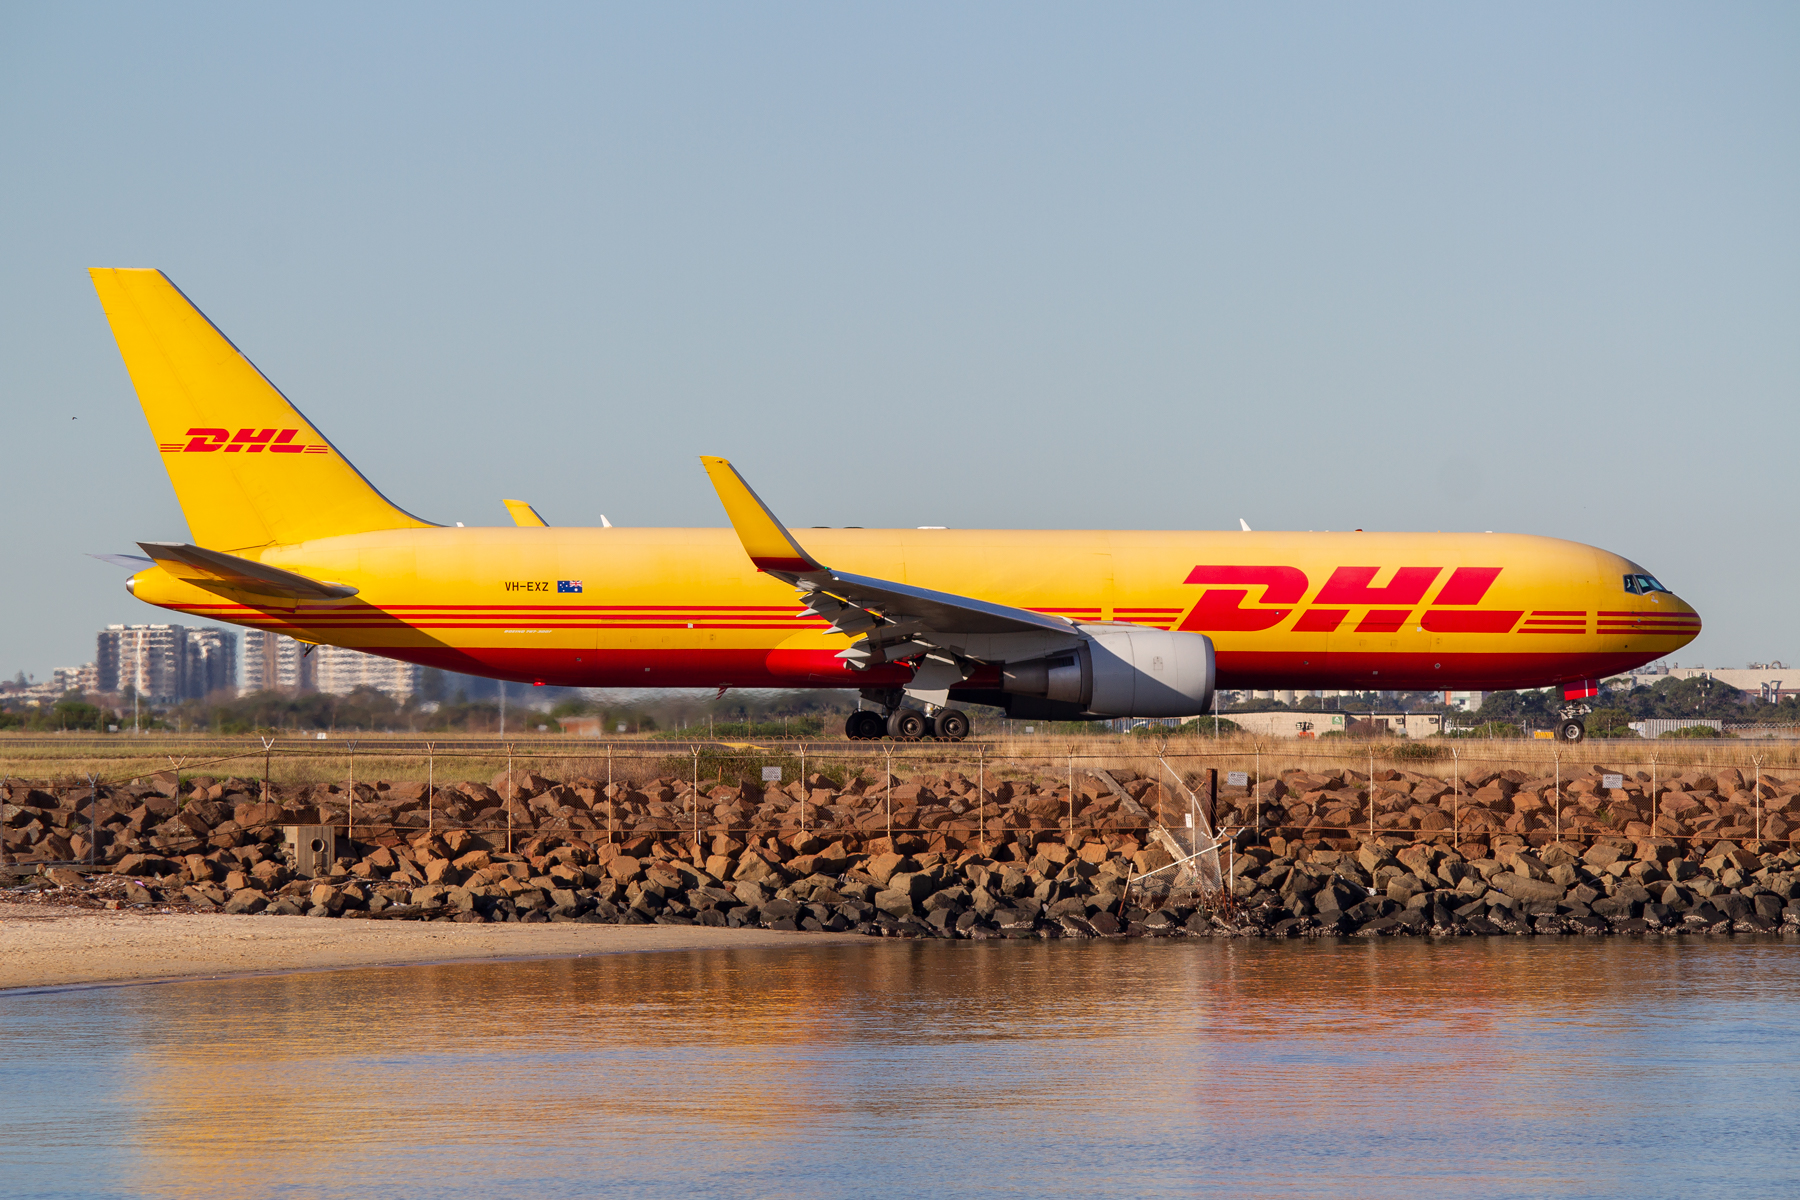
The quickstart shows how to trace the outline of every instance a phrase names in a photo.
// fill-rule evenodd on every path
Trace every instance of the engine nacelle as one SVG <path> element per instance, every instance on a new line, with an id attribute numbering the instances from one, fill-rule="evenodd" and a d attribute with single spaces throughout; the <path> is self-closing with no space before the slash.
<path id="1" fill-rule="evenodd" d="M 1039 697 L 1056 706 L 1072 705 L 1080 712 L 1099 717 L 1174 717 L 1204 714 L 1211 704 L 1215 674 L 1214 650 L 1210 639 L 1198 634 L 1119 626 L 1081 626 L 1084 642 L 1078 647 L 1024 662 L 1004 664 L 1001 670 L 1002 691 L 1021 696 Z"/>

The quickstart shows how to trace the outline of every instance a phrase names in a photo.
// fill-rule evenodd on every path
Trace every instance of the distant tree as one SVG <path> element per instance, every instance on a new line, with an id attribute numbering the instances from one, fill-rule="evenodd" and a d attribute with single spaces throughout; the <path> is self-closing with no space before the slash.
<path id="1" fill-rule="evenodd" d="M 1478 723 L 1501 722 L 1522 726 L 1528 724 L 1549 728 L 1559 717 L 1552 707 L 1552 703 L 1561 706 L 1555 692 L 1531 691 L 1504 691 L 1487 693 L 1482 704 L 1474 715 Z"/>
<path id="2" fill-rule="evenodd" d="M 1585 722 L 1588 735 L 1593 737 L 1612 738 L 1625 738 L 1638 736 L 1635 730 L 1630 728 L 1631 714 L 1625 708 L 1611 707 L 1596 708 Z"/>

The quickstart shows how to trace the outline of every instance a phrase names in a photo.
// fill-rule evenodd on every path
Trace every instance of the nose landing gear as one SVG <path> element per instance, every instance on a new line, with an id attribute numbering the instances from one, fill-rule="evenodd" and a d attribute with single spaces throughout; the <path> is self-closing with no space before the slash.
<path id="1" fill-rule="evenodd" d="M 1557 732 L 1558 740 L 1573 743 L 1578 743 L 1584 740 L 1586 735 L 1585 726 L 1581 718 L 1593 711 L 1587 704 L 1564 705 L 1559 711 L 1560 722 Z"/>

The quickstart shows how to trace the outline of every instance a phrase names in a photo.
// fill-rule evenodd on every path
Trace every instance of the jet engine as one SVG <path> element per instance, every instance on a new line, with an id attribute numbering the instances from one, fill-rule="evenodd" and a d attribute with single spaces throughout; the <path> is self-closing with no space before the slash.
<path id="1" fill-rule="evenodd" d="M 1204 714 L 1211 704 L 1215 674 L 1214 650 L 1210 639 L 1198 634 L 1122 626 L 1082 626 L 1083 643 L 1068 650 L 1001 666 L 1001 685 L 1009 715 L 1028 717 L 1175 717 Z"/>

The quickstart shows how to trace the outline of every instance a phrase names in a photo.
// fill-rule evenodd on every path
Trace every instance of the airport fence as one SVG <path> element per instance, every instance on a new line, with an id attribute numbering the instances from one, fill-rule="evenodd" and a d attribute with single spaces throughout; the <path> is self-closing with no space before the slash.
<path id="1" fill-rule="evenodd" d="M 348 840 L 373 846 L 440 836 L 514 853 L 556 841 L 702 859 L 727 844 L 785 854 L 825 845 L 956 854 L 1055 841 L 1128 854 L 1149 849 L 1159 829 L 1205 831 L 1236 850 L 1259 844 L 1276 852 L 1427 843 L 1461 851 L 1608 839 L 1665 841 L 1683 852 L 1725 844 L 1760 850 L 1789 844 L 1800 824 L 1800 768 L 1789 755 L 1715 744 L 1643 748 L 1604 742 L 1560 750 L 1526 742 L 1350 743 L 1123 737 L 936 742 L 574 743 L 569 738 L 436 740 L 373 735 L 330 740 L 222 739 L 97 739 L 92 747 L 54 738 L 55 758 L 21 740 L 0 743 L 0 792 L 7 799 L 7 858 L 43 857 L 41 845 L 15 837 L 33 791 L 55 798 L 71 820 L 43 827 L 67 843 L 67 859 L 99 862 L 126 840 L 106 835 L 149 783 L 184 811 L 211 813 L 209 824 L 141 829 L 143 849 L 171 855 L 265 837 L 274 825 L 331 824 Z"/>

